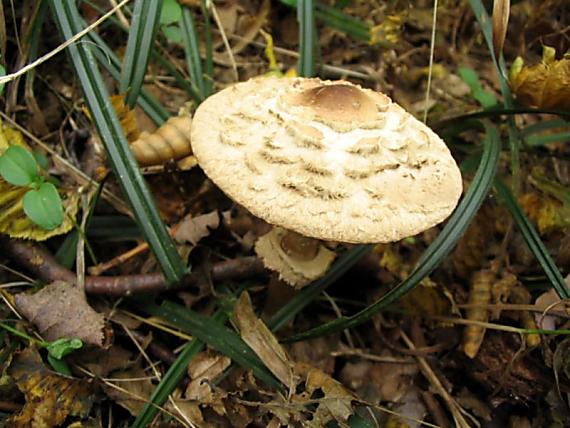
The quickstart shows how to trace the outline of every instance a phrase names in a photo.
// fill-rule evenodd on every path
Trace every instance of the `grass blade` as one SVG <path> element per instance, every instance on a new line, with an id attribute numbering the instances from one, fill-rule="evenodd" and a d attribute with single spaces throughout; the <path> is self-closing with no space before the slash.
<path id="1" fill-rule="evenodd" d="M 162 6 L 162 0 L 136 0 L 134 8 L 131 26 L 128 39 L 126 51 L 121 72 L 120 85 L 120 92 L 127 94 L 125 100 L 126 105 L 132 109 L 136 104 L 144 79 L 160 17 Z"/>
<path id="2" fill-rule="evenodd" d="M 556 265 L 553 261 L 535 229 L 523 211 L 512 193 L 502 180 L 496 178 L 495 183 L 495 188 L 498 195 L 509 211 L 524 237 L 527 244 L 541 266 L 560 298 L 565 299 L 570 299 L 570 291 L 566 285 L 564 279 Z"/>
<path id="3" fill-rule="evenodd" d="M 171 283 L 178 281 L 185 275 L 187 270 L 177 252 L 176 248 L 161 219 L 152 197 L 140 172 L 110 101 L 108 92 L 91 51 L 91 44 L 77 43 L 68 47 L 75 71 L 80 81 L 91 116 L 107 152 L 113 169 L 132 208 L 139 225 L 159 263 L 167 281 Z M 68 39 L 82 29 L 83 25 L 75 3 L 61 0 L 54 0 L 50 5 L 63 38 Z"/>
<path id="4" fill-rule="evenodd" d="M 406 293 L 411 290 L 425 277 L 430 274 L 451 251 L 466 229 L 477 212 L 480 206 L 487 195 L 493 180 L 497 168 L 501 146 L 497 131 L 493 126 L 485 125 L 486 131 L 485 146 L 478 169 L 472 183 L 458 207 L 438 236 L 426 250 L 418 262 L 416 267 L 409 277 L 404 280 L 376 302 L 353 316 L 339 318 L 333 321 L 286 339 L 288 341 L 300 340 L 344 330 L 364 322 L 382 309 L 395 302 Z"/>
<path id="5" fill-rule="evenodd" d="M 210 18 L 210 10 L 208 6 L 213 4 L 210 0 L 201 0 L 201 7 L 203 15 L 205 46 L 205 74 L 204 78 L 205 94 L 205 98 L 211 95 L 213 91 L 213 45 L 212 30 Z"/>
<path id="6" fill-rule="evenodd" d="M 91 51 L 97 60 L 109 73 L 115 80 L 120 81 L 121 64 L 119 59 L 98 34 L 92 32 L 88 35 L 98 48 Z M 165 110 L 155 97 L 149 93 L 146 89 L 141 88 L 137 102 L 149 117 L 158 125 L 163 124 L 170 116 L 169 112 Z"/>
<path id="7" fill-rule="evenodd" d="M 499 79 L 500 87 L 503 98 L 503 104 L 506 109 L 511 109 L 513 106 L 513 99 L 507 79 L 508 74 L 502 52 L 498 58 L 496 58 L 493 40 L 493 34 L 492 21 L 487 12 L 481 0 L 469 0 L 470 5 L 481 28 L 489 51 L 496 68 Z M 516 193 L 518 192 L 520 175 L 520 148 L 522 144 L 520 137 L 517 131 L 516 125 L 512 117 L 508 117 L 507 120 L 511 157 L 510 162 L 513 179 L 513 187 Z"/>
<path id="8" fill-rule="evenodd" d="M 316 2 L 315 7 L 315 18 L 327 25 L 356 39 L 364 42 L 371 43 L 372 39 L 371 28 L 369 24 L 357 18 L 347 14 L 335 7 L 324 4 L 320 2 Z M 291 7 L 298 7 L 298 0 L 279 0 L 283 3 Z"/>
<path id="9" fill-rule="evenodd" d="M 182 13 L 182 27 L 181 29 L 185 54 L 190 75 L 192 87 L 199 98 L 194 100 L 198 104 L 208 96 L 207 87 L 204 77 L 201 60 L 197 32 L 192 13 L 189 8 L 183 6 Z"/>
<path id="10" fill-rule="evenodd" d="M 281 385 L 250 347 L 234 332 L 219 322 L 171 302 L 166 301 L 159 306 L 152 303 L 138 303 L 137 308 L 151 315 L 159 317 L 175 325 L 183 331 L 194 336 L 225 355 L 244 368 L 252 371 L 255 376 L 269 386 L 278 389 L 282 389 Z"/>
<path id="11" fill-rule="evenodd" d="M 297 19 L 299 23 L 300 56 L 298 70 L 298 75 L 305 77 L 311 77 L 315 76 L 315 52 L 316 32 L 314 8 L 314 4 L 313 0 L 298 0 L 297 5 Z"/>

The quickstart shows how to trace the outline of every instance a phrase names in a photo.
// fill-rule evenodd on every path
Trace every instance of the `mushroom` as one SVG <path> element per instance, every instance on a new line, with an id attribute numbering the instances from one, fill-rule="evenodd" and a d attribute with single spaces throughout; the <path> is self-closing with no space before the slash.
<path id="1" fill-rule="evenodd" d="M 348 243 L 387 243 L 417 234 L 445 220 L 454 209 L 462 192 L 462 184 L 460 172 L 445 143 L 429 128 L 383 94 L 346 81 L 325 81 L 315 78 L 267 78 L 263 77 L 236 84 L 213 95 L 200 105 L 194 116 L 191 137 L 193 151 L 202 169 L 224 192 L 255 215 L 273 225 L 283 228 L 261 238 L 255 248 L 268 267 L 279 271 L 282 278 L 294 285 L 301 286 L 323 274 L 335 255 L 321 241 Z M 320 268 L 306 263 L 316 259 Z M 318 239 L 312 242 L 301 237 Z"/>

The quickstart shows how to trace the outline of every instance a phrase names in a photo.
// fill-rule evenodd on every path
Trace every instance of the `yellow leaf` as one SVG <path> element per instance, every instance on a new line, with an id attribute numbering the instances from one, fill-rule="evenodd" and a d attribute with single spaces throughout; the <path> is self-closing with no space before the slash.
<path id="1" fill-rule="evenodd" d="M 510 80 L 510 85 L 518 101 L 521 105 L 541 108 L 555 108 L 566 109 L 570 108 L 570 57 L 566 56 L 560 60 L 554 60 L 552 52 L 552 48 L 545 48 L 542 61 L 538 64 L 529 67 L 523 66 L 518 73 L 512 73 Z"/>
<path id="2" fill-rule="evenodd" d="M 96 397 L 92 384 L 87 381 L 68 378 L 56 374 L 45 367 L 37 350 L 29 347 L 17 355 L 9 370 L 9 374 L 13 377 L 19 389 L 25 395 L 25 405 L 19 412 L 10 418 L 7 426 L 14 427 L 50 427 L 59 426 L 70 416 L 83 417 L 87 416 Z"/>

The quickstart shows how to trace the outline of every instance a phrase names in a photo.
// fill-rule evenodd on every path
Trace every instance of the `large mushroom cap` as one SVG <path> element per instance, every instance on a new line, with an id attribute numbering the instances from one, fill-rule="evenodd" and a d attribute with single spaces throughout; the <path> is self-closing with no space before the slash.
<path id="1" fill-rule="evenodd" d="M 444 142 L 429 128 L 390 100 L 388 96 L 345 81 L 322 81 L 318 79 L 256 78 L 233 86 L 219 92 L 203 102 L 195 113 L 191 137 L 193 151 L 205 173 L 230 197 L 267 222 L 295 231 L 305 236 L 340 242 L 363 243 L 389 242 L 414 235 L 443 221 L 454 210 L 462 191 L 461 174 Z"/>

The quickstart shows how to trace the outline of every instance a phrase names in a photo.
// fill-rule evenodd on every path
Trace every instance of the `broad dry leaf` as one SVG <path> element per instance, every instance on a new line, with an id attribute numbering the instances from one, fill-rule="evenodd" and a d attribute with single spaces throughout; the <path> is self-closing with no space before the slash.
<path id="1" fill-rule="evenodd" d="M 98 313 L 89 306 L 83 291 L 79 288 L 63 281 L 56 281 L 46 286 L 35 294 L 20 293 L 15 296 L 15 302 L 18 309 L 30 322 L 34 324 L 45 339 L 51 341 L 61 338 L 78 338 L 87 344 L 99 347 L 108 346 L 110 339 L 103 315 Z"/>
<path id="2" fill-rule="evenodd" d="M 38 241 L 42 241 L 54 236 L 60 235 L 69 232 L 73 227 L 78 209 L 79 195 L 75 192 L 58 190 L 63 203 L 64 217 L 62 224 L 58 227 L 52 230 L 45 229 L 32 222 L 25 214 L 23 208 L 23 198 L 29 188 L 21 186 L 15 186 L 7 182 L 0 176 L 0 233 L 8 235 L 13 238 L 29 239 Z M 29 150 L 31 150 L 24 140 L 22 134 L 18 131 L 4 125 L 0 121 L 0 155 L 11 145 L 19 145 Z"/>
<path id="3" fill-rule="evenodd" d="M 195 245 L 203 238 L 209 235 L 211 230 L 213 230 L 219 227 L 220 219 L 219 215 L 217 211 L 212 211 L 212 212 L 195 217 L 188 215 L 182 219 L 182 220 L 177 226 L 173 236 L 178 243 L 188 243 Z"/>
<path id="4" fill-rule="evenodd" d="M 16 355 L 8 373 L 13 377 L 19 389 L 25 395 L 25 405 L 18 413 L 11 416 L 7 426 L 15 428 L 34 428 L 53 427 L 61 425 L 69 416 L 86 417 L 89 413 L 96 396 L 91 383 L 84 380 L 73 379 L 55 374 L 54 372 L 45 367 L 37 350 L 31 347 Z"/>
<path id="5" fill-rule="evenodd" d="M 510 85 L 517 98 L 517 100 L 521 105 L 546 109 L 551 108 L 566 109 L 570 109 L 570 57 L 566 56 L 560 60 L 556 60 L 552 59 L 551 55 L 545 55 L 541 63 L 528 67 L 523 67 L 520 71 L 510 78 Z"/>
<path id="6" fill-rule="evenodd" d="M 292 371 L 292 365 L 284 349 L 273 334 L 263 322 L 255 315 L 248 292 L 243 292 L 237 301 L 234 308 L 234 317 L 242 338 L 253 350 L 259 357 L 271 372 L 284 384 L 293 389 L 296 383 Z"/>
<path id="7" fill-rule="evenodd" d="M 124 370 L 133 365 L 134 358 L 133 353 L 117 345 L 114 345 L 108 349 L 93 348 L 82 350 L 82 352 L 74 355 L 74 362 L 86 368 L 97 377 L 106 377 L 113 371 L 120 370 Z"/>
<path id="8" fill-rule="evenodd" d="M 305 422 L 304 426 L 317 428 L 322 427 L 331 421 L 346 422 L 353 412 L 351 403 L 354 398 L 353 394 L 349 391 L 339 382 L 335 380 L 330 376 L 322 371 L 304 363 L 297 363 L 294 369 L 296 374 L 300 376 L 305 385 L 305 393 L 300 396 L 293 397 L 294 401 L 299 402 L 309 399 L 319 390 L 321 398 L 315 399 L 318 403 L 312 419 Z"/>

